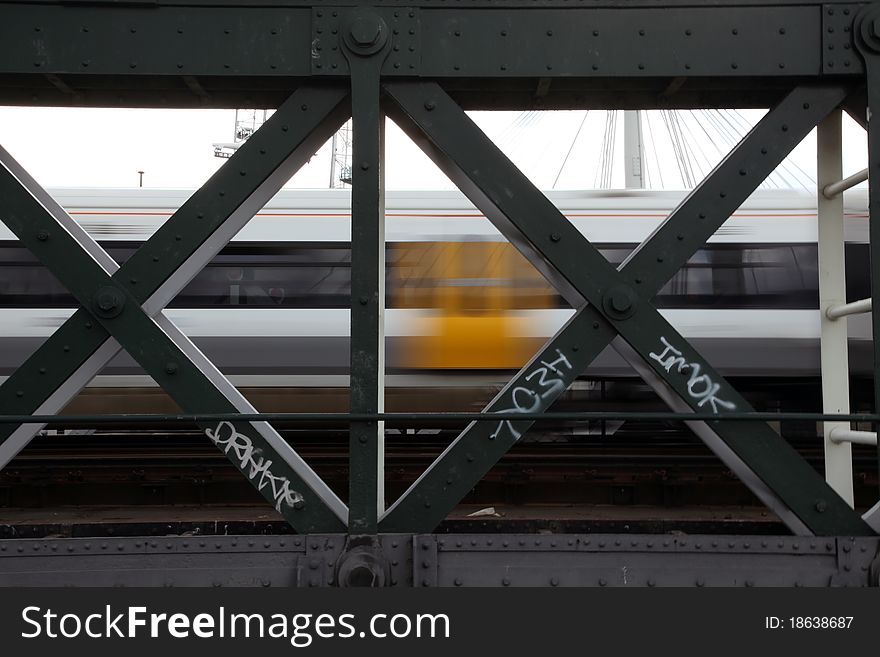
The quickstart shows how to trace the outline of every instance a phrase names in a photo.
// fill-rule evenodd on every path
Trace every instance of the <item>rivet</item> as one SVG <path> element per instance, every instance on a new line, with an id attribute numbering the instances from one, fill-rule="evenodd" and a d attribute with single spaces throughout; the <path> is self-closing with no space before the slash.
<path id="1" fill-rule="evenodd" d="M 46 369 L 45 367 L 42 367 L 38 369 L 40 374 L 45 374 L 47 370 Z"/>
<path id="2" fill-rule="evenodd" d="M 365 306 L 368 304 L 369 300 L 369 298 L 365 296 L 361 296 L 359 300 L 360 304 Z"/>
<path id="3" fill-rule="evenodd" d="M 685 31 L 685 35 L 687 36 L 691 36 L 692 34 L 692 30 L 690 29 L 686 29 Z"/>
<path id="4" fill-rule="evenodd" d="M 697 587 L 704 587 L 705 585 L 705 580 L 702 578 L 698 578 L 695 582 Z"/>
<path id="5" fill-rule="evenodd" d="M 40 241 L 47 241 L 49 237 L 49 235 L 48 231 L 44 230 L 40 230 L 37 234 L 37 239 Z"/>
<path id="6" fill-rule="evenodd" d="M 561 238 L 561 236 L 557 233 L 555 232 L 550 234 L 550 240 L 553 242 L 559 242 Z"/>
<path id="7" fill-rule="evenodd" d="M 639 31 L 639 35 L 641 36 L 645 36 L 645 31 L 644 29 L 640 29 Z"/>
<path id="8" fill-rule="evenodd" d="M 289 128 L 288 127 L 287 125 L 282 125 L 281 129 L 283 132 L 287 132 Z"/>
<path id="9" fill-rule="evenodd" d="M 603 587 L 607 585 L 607 580 L 604 578 L 600 578 L 598 581 L 599 585 Z"/>
<path id="10" fill-rule="evenodd" d="M 781 129 L 783 132 L 787 132 L 788 130 L 788 126 L 787 124 L 783 124 L 781 127 Z"/>
<path id="11" fill-rule="evenodd" d="M 656 585 L 656 583 L 654 579 L 650 578 L 646 582 L 648 587 L 655 587 Z"/>
<path id="12" fill-rule="evenodd" d="M 178 369 L 178 365 L 173 362 L 168 362 L 165 366 L 165 370 L 166 374 L 172 375 L 176 373 Z"/>
<path id="13" fill-rule="evenodd" d="M 457 586 L 461 586 L 463 582 L 462 581 L 460 578 L 455 578 L 454 581 L 454 585 Z"/>
<path id="14" fill-rule="evenodd" d="M 551 586 L 555 587 L 559 585 L 559 581 L 558 578 L 554 577 L 553 576 L 550 580 L 550 582 Z"/>
<path id="15" fill-rule="evenodd" d="M 361 169 L 365 171 L 369 170 L 370 166 L 369 163 L 365 162 L 362 162 L 360 166 Z"/>
<path id="16" fill-rule="evenodd" d="M 505 586 L 505 587 L 510 585 L 510 580 L 507 578 L 503 578 L 502 581 L 502 585 Z"/>
<path id="17" fill-rule="evenodd" d="M 780 27 L 778 31 L 779 34 L 782 35 L 786 34 L 786 30 L 784 27 Z"/>

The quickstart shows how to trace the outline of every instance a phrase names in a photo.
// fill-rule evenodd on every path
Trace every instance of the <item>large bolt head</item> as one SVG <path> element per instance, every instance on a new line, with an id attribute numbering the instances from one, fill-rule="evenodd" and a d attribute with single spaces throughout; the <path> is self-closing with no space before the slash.
<path id="1" fill-rule="evenodd" d="M 631 316 L 635 312 L 635 308 L 638 300 L 636 295 L 632 289 L 625 285 L 616 285 L 606 292 L 602 300 L 602 304 L 607 313 L 616 319 L 625 319 Z"/>
<path id="2" fill-rule="evenodd" d="M 93 298 L 93 308 L 95 313 L 101 317 L 109 319 L 117 316 L 122 312 L 125 302 L 125 295 L 118 289 L 111 286 L 104 286 L 98 290 Z"/>
<path id="3" fill-rule="evenodd" d="M 374 16 L 361 16 L 354 19 L 349 28 L 352 39 L 358 45 L 364 47 L 375 45 L 379 40 L 381 33 L 381 26 Z"/>
<path id="4" fill-rule="evenodd" d="M 632 301 L 627 294 L 620 290 L 615 290 L 610 296 L 611 307 L 616 311 L 620 313 L 623 313 L 630 309 L 632 305 Z"/>
<path id="5" fill-rule="evenodd" d="M 367 12 L 355 12 L 347 21 L 347 27 L 343 32 L 345 44 L 349 50 L 360 56 L 368 56 L 381 51 L 388 41 L 388 28 L 381 16 Z"/>

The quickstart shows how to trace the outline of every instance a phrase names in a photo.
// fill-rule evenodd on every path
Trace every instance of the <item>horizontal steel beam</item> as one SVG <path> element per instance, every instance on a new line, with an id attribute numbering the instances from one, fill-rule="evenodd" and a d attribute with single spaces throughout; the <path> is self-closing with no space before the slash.
<path id="1" fill-rule="evenodd" d="M 132 424 L 165 422 L 186 423 L 237 421 L 249 422 L 312 423 L 384 422 L 395 424 L 411 422 L 426 422 L 449 423 L 488 420 L 494 423 L 510 420 L 534 422 L 619 420 L 628 422 L 649 421 L 718 421 L 718 416 L 712 413 L 600 411 L 568 412 L 519 412 L 513 411 L 493 413 L 485 412 L 398 412 L 364 413 L 323 412 L 309 413 L 184 413 L 174 414 L 150 413 L 134 414 L 30 415 L 0 415 L 0 424 L 19 424 L 25 422 L 63 424 Z M 860 413 L 760 412 L 731 412 L 724 415 L 724 421 L 745 422 L 757 421 L 768 422 L 804 421 L 809 422 L 880 422 L 880 414 Z"/>
<path id="2" fill-rule="evenodd" d="M 831 537 L 808 539 L 776 536 L 555 534 L 551 535 L 521 534 L 499 535 L 459 534 L 425 535 L 380 535 L 372 565 L 381 570 L 380 583 L 395 587 L 423 586 L 616 586 L 637 587 L 670 586 L 708 587 L 715 586 L 878 586 L 878 538 Z M 16 539 L 0 541 L 0 586 L 275 586 L 294 587 L 337 586 L 345 583 L 345 564 L 357 556 L 340 535 L 308 535 L 300 536 L 239 536 L 145 537 L 106 539 Z"/>
<path id="3" fill-rule="evenodd" d="M 383 76 L 414 76 L 444 80 L 494 80 L 522 99 L 565 93 L 566 80 L 599 80 L 633 92 L 616 97 L 622 102 L 642 106 L 650 96 L 658 107 L 676 103 L 669 81 L 683 78 L 689 104 L 699 105 L 702 91 L 711 93 L 726 81 L 739 80 L 743 95 L 774 84 L 773 80 L 824 76 L 863 75 L 863 60 L 854 53 L 852 22 L 860 5 L 856 3 L 761 2 L 727 2 L 705 6 L 689 2 L 640 3 L 542 2 L 469 3 L 465 6 L 380 0 L 369 4 L 389 27 L 392 49 L 382 68 Z M 55 2 L 4 2 L 0 34 L 0 99 L 1 103 L 80 105 L 84 104 L 230 106 L 271 102 L 279 82 L 289 88 L 291 78 L 348 76 L 350 68 L 341 44 L 352 3 L 261 2 L 258 6 L 237 2 L 203 4 L 159 2 L 143 5 Z M 486 86 L 466 83 L 476 104 L 494 102 Z M 661 80 L 659 87 L 641 90 L 622 80 Z M 527 81 L 526 88 L 518 88 L 515 80 Z"/>

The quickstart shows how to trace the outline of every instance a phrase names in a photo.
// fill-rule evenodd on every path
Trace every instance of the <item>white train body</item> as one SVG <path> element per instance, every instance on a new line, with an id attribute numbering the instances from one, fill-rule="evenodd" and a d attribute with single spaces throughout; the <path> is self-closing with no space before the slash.
<path id="1" fill-rule="evenodd" d="M 287 385 L 293 381 L 345 380 L 348 361 L 349 313 L 345 307 L 171 307 L 165 312 L 226 372 L 247 385 Z M 660 311 L 723 373 L 730 375 L 802 375 L 818 373 L 819 310 L 809 307 L 690 307 L 685 303 Z M 123 244 L 133 248 L 149 238 L 192 193 L 184 190 L 148 190 L 56 189 L 49 192 L 97 240 L 110 249 Z M 232 244 L 266 248 L 288 244 L 339 246 L 350 241 L 350 196 L 348 190 L 284 191 L 267 204 L 234 239 Z M 593 244 L 634 246 L 642 241 L 665 219 L 685 195 L 680 192 L 619 191 L 548 192 L 549 198 Z M 459 192 L 388 192 L 386 196 L 386 240 L 390 243 L 438 241 L 504 241 L 494 227 Z M 817 235 L 816 198 L 807 193 L 761 191 L 752 196 L 710 240 L 708 244 L 752 247 L 758 245 L 802 245 L 815 250 Z M 3 301 L 4 287 L 0 277 L 0 375 L 7 375 L 73 312 L 74 307 L 54 307 L 43 303 L 11 304 Z M 848 246 L 867 251 L 867 194 L 858 188 L 847 193 L 845 226 Z M 550 337 L 573 312 L 566 308 L 518 310 L 529 319 L 525 331 L 534 338 Z M 852 359 L 856 370 L 870 368 L 870 323 L 868 315 L 848 318 Z M 385 318 L 390 370 L 403 366 L 395 360 L 395 343 L 412 332 L 411 310 L 390 307 Z M 128 356 L 120 354 L 97 381 L 97 385 L 144 383 L 135 364 Z M 630 369 L 607 349 L 588 372 L 597 375 L 631 375 Z M 0 247 L 16 248 L 16 238 L 0 223 Z M 810 265 L 798 275 L 813 276 Z"/>

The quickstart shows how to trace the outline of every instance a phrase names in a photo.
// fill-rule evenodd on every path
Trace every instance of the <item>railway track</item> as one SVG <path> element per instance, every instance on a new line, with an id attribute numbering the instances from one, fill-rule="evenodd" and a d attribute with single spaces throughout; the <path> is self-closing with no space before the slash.
<path id="1" fill-rule="evenodd" d="M 565 426 L 538 436 L 536 442 L 522 443 L 506 454 L 476 487 L 466 501 L 476 504 L 508 503 L 521 505 L 552 503 L 675 506 L 685 504 L 749 505 L 757 503 L 749 492 L 700 441 L 680 431 L 661 426 L 640 427 L 605 435 L 571 436 Z M 129 504 L 251 503 L 257 496 L 226 458 L 197 431 L 157 432 L 130 432 L 110 431 L 88 435 L 42 436 L 0 473 L 0 507 L 29 507 L 62 504 L 91 505 L 107 503 L 108 499 Z M 452 429 L 431 435 L 389 435 L 386 446 L 385 473 L 389 499 L 403 492 L 458 433 Z M 348 436 L 339 430 L 283 432 L 286 438 L 339 495 L 345 497 L 348 477 Z M 854 449 L 857 500 L 870 500 L 877 486 L 875 456 L 871 448 Z M 797 436 L 790 441 L 813 466 L 821 469 L 823 457 L 820 440 Z"/>

